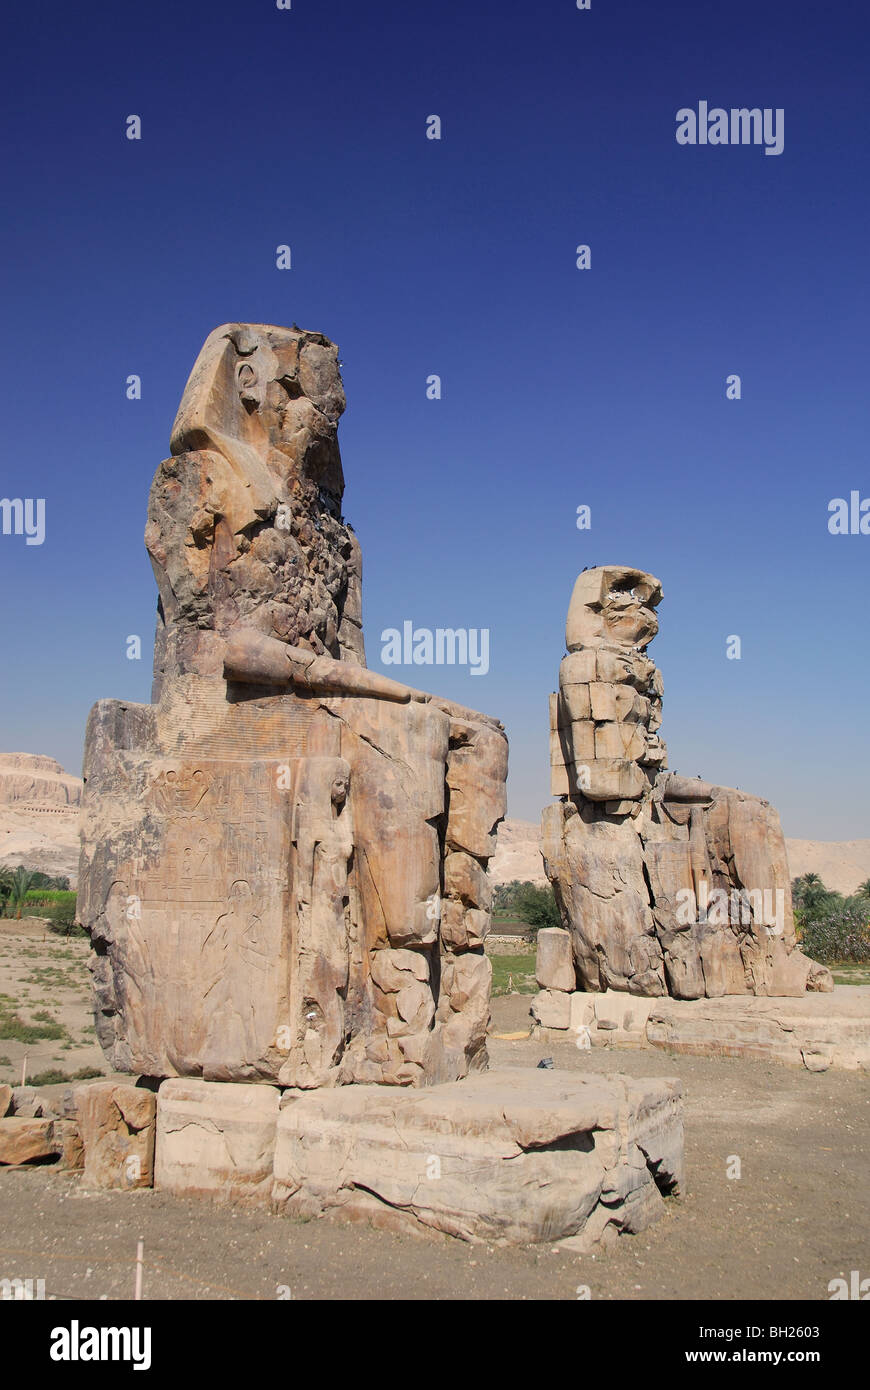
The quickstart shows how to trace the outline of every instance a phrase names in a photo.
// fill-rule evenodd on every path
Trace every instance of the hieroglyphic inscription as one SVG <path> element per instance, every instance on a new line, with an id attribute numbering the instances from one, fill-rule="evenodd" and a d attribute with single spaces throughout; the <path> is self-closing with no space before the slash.
<path id="1" fill-rule="evenodd" d="M 159 818 L 160 832 L 157 854 L 130 867 L 125 883 L 135 910 L 125 923 L 129 956 L 141 962 L 139 970 L 164 999 L 162 1038 L 149 1036 L 151 1014 L 145 1011 L 133 1033 L 134 1053 L 150 1056 L 197 1039 L 207 1071 L 209 1057 L 227 1055 L 227 1049 L 251 1065 L 273 1044 L 284 1000 L 289 862 L 289 805 L 277 762 L 186 761 L 178 759 L 155 762 L 145 790 L 143 812 Z M 186 982 L 193 978 L 206 979 L 204 997 L 191 999 Z"/>

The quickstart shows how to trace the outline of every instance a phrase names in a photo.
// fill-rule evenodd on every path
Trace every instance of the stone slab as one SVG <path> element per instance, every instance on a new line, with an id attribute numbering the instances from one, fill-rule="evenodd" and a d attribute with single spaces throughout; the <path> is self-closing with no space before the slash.
<path id="1" fill-rule="evenodd" d="M 271 1190 L 276 1128 L 280 1094 L 277 1088 L 267 1085 L 209 1082 L 192 1079 L 169 1079 L 162 1084 L 157 1095 L 157 1126 L 154 1187 L 181 1196 L 204 1196 L 245 1205 L 268 1205 Z"/>
<path id="2" fill-rule="evenodd" d="M 573 951 L 570 932 L 559 928 L 542 928 L 537 934 L 536 967 L 536 977 L 540 988 L 574 992 L 576 985 L 576 979 L 573 961 Z"/>
<path id="3" fill-rule="evenodd" d="M 870 1071 L 870 986 L 836 986 L 831 993 L 807 995 L 801 998 L 735 997 L 689 1001 L 655 1000 L 646 1028 L 649 1044 L 692 1055 L 736 1056 L 803 1066 L 812 1071 L 835 1069 Z"/>
<path id="4" fill-rule="evenodd" d="M 57 1157 L 59 1151 L 54 1122 L 50 1119 L 7 1117 L 0 1120 L 0 1165 L 18 1165 Z"/>
<path id="5" fill-rule="evenodd" d="M 665 1193 L 680 1191 L 683 1181 L 683 1124 L 679 1081 L 505 1069 L 420 1091 L 373 1086 L 285 1093 L 278 1119 L 272 1208 L 305 1219 L 331 1212 L 384 1227 L 505 1245 L 569 1239 L 588 1249 L 622 1232 L 639 1232 L 661 1215 Z"/>
<path id="6" fill-rule="evenodd" d="M 532 1014 L 541 1026 L 558 1030 L 565 1030 L 569 1027 L 570 1017 L 571 995 L 559 990 L 541 989 L 532 1002 Z"/>
<path id="7" fill-rule="evenodd" d="M 532 1000 L 531 1014 L 541 1025 L 538 1036 L 556 1040 L 576 1037 L 579 1047 L 658 1047 L 694 1055 L 731 1056 L 803 1066 L 812 1071 L 835 1069 L 870 1070 L 870 986 L 836 986 L 832 992 L 806 994 L 799 997 L 733 996 L 699 1000 L 655 999 L 611 990 L 597 993 L 578 991 L 566 996 L 543 990 Z M 567 998 L 569 1010 L 567 1027 L 563 1001 Z M 553 1007 L 553 998 L 559 999 L 560 1007 Z"/>

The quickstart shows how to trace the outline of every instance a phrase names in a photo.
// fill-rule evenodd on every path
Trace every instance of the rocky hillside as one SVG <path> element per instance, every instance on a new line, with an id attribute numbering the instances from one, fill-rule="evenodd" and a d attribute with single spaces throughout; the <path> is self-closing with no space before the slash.
<path id="1" fill-rule="evenodd" d="M 79 846 L 78 823 L 83 784 L 79 778 L 69 775 L 56 760 L 48 756 L 23 753 L 0 753 L 0 866 L 15 866 L 23 863 L 26 867 L 52 875 L 66 875 L 74 886 L 78 867 Z"/>

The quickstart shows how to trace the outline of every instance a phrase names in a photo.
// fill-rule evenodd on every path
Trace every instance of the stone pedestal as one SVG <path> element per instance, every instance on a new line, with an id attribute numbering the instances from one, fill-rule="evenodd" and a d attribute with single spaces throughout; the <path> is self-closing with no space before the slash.
<path id="1" fill-rule="evenodd" d="M 155 1188 L 181 1196 L 201 1196 L 253 1206 L 267 1206 L 271 1190 L 276 1130 L 280 1094 L 276 1087 L 265 1085 L 251 1086 L 229 1083 L 211 1083 L 186 1079 L 172 1079 L 163 1083 L 157 1096 L 157 1122 Z"/>
<path id="2" fill-rule="evenodd" d="M 329 1213 L 391 1229 L 509 1245 L 569 1240 L 586 1249 L 622 1232 L 641 1231 L 661 1214 L 664 1195 L 679 1193 L 683 1183 L 683 1125 L 679 1081 L 506 1069 L 424 1089 L 359 1086 L 304 1091 L 176 1079 L 165 1081 L 158 1092 L 155 1188 L 181 1196 L 194 1195 L 272 1210 L 305 1219 Z"/>
<path id="3" fill-rule="evenodd" d="M 679 1082 L 507 1069 L 419 1092 L 393 1092 L 380 1088 L 358 1088 L 285 1095 L 278 1121 L 273 1200 L 274 1209 L 307 1218 L 329 1212 L 393 1229 L 446 1234 L 470 1241 L 509 1244 L 573 1240 L 588 1247 L 616 1233 L 641 1231 L 661 1214 L 663 1195 L 678 1191 L 683 1179 L 682 1117 Z"/>

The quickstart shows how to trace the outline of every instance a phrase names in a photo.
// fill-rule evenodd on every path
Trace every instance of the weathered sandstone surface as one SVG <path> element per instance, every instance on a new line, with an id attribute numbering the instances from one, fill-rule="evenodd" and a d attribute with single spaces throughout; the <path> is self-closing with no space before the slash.
<path id="1" fill-rule="evenodd" d="M 99 701 L 87 728 L 79 911 L 94 946 L 98 1034 L 113 1067 L 156 1077 L 187 1076 L 226 1081 L 269 1081 L 304 1088 L 353 1082 L 417 1085 L 456 1078 L 485 1065 L 490 969 L 482 947 L 489 926 L 490 886 L 485 872 L 503 812 L 508 746 L 500 722 L 367 671 L 362 634 L 360 546 L 340 510 L 344 483 L 336 429 L 345 404 L 335 345 L 317 333 L 233 323 L 212 332 L 193 368 L 172 433 L 171 456 L 156 470 L 145 536 L 159 590 L 152 705 Z"/>
<path id="2" fill-rule="evenodd" d="M 584 571 L 576 581 L 566 624 L 567 653 L 560 666 L 559 692 L 550 699 L 552 791 L 560 799 L 543 810 L 542 852 L 566 929 L 570 932 L 577 988 L 588 991 L 623 990 L 636 995 L 688 999 L 729 995 L 795 995 L 833 988 L 830 971 L 805 957 L 796 944 L 785 845 L 776 811 L 759 797 L 668 773 L 666 749 L 660 735 L 663 687 L 661 675 L 645 651 L 657 631 L 661 585 L 653 576 L 629 567 L 613 566 Z"/>
<path id="3" fill-rule="evenodd" d="M 573 1239 L 586 1249 L 619 1233 L 640 1231 L 661 1215 L 663 1196 L 680 1191 L 683 1180 L 682 1110 L 678 1081 L 567 1075 L 508 1069 L 423 1089 L 359 1086 L 303 1091 L 176 1079 L 164 1082 L 158 1094 L 156 1188 L 166 1191 L 264 1207 L 305 1219 L 331 1213 L 393 1229 L 509 1244 Z"/>
<path id="4" fill-rule="evenodd" d="M 285 1095 L 278 1120 L 273 1202 L 276 1209 L 307 1218 L 331 1211 L 389 1228 L 439 1232 L 470 1241 L 506 1244 L 572 1240 L 586 1249 L 623 1231 L 638 1232 L 660 1216 L 664 1194 L 679 1192 L 682 1179 L 683 1134 L 679 1082 L 590 1075 L 582 1077 L 509 1069 L 420 1092 L 390 1092 L 368 1088 Z"/>

